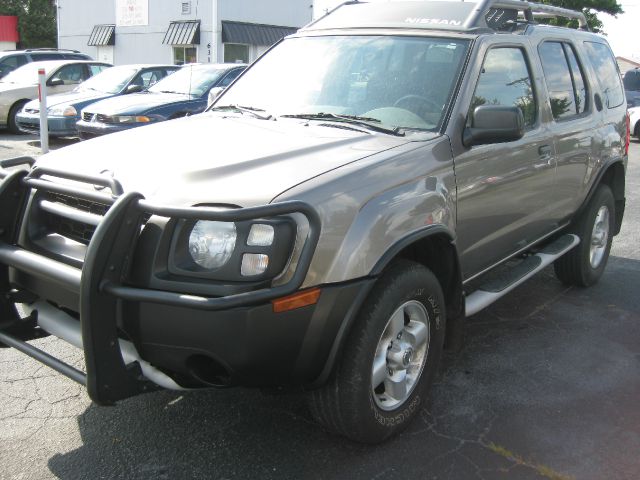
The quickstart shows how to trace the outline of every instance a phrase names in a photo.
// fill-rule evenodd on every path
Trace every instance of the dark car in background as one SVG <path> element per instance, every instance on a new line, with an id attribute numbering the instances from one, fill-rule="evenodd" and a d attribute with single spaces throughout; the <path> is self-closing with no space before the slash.
<path id="1" fill-rule="evenodd" d="M 33 49 L 9 51 L 0 52 L 0 79 L 12 71 L 28 63 L 55 60 L 91 60 L 93 58 L 76 50 L 69 50 L 47 48 Z"/>
<path id="2" fill-rule="evenodd" d="M 111 98 L 94 103 L 83 110 L 77 127 L 80 138 L 85 139 L 166 120 L 182 117 L 202 112 L 206 108 L 209 91 L 215 87 L 226 87 L 245 70 L 246 64 L 195 64 L 185 66 L 175 73 L 143 92 L 126 96 Z"/>
<path id="3" fill-rule="evenodd" d="M 113 67 L 106 70 L 84 82 L 71 92 L 47 97 L 47 111 L 49 136 L 54 137 L 77 136 L 76 124 L 80 117 L 81 110 L 87 106 L 97 101 L 116 96 L 144 91 L 159 81 L 180 68 L 174 65 L 161 65 L 142 64 L 138 65 L 126 65 Z M 25 105 L 23 109 L 16 117 L 16 121 L 20 130 L 29 133 L 39 133 L 40 123 L 39 100 L 33 100 Z"/>
<path id="4" fill-rule="evenodd" d="M 640 68 L 634 68 L 636 69 L 628 70 L 624 75 L 623 80 L 627 102 L 628 108 L 636 107 L 640 107 Z"/>

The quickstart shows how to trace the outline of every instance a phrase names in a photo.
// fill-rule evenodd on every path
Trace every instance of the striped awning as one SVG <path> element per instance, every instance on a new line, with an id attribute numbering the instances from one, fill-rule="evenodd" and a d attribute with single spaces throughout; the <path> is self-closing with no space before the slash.
<path id="1" fill-rule="evenodd" d="M 222 43 L 232 43 L 267 46 L 270 46 L 276 43 L 286 36 L 294 33 L 298 30 L 297 28 L 249 23 L 226 21 L 222 21 Z"/>
<path id="2" fill-rule="evenodd" d="M 115 25 L 110 25 L 95 25 L 93 29 L 89 39 L 87 43 L 88 46 L 105 46 L 109 45 L 111 46 L 115 45 Z"/>
<path id="3" fill-rule="evenodd" d="M 191 45 L 200 43 L 200 20 L 192 20 L 188 21 L 171 21 L 162 43 L 172 45 Z"/>

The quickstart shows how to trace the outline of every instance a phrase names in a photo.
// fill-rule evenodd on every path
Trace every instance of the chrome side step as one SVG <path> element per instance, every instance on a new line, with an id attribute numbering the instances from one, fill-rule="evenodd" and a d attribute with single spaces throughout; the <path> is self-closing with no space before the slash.
<path id="1" fill-rule="evenodd" d="M 514 267 L 493 278 L 480 286 L 465 298 L 465 312 L 467 317 L 473 315 L 496 301 L 527 280 L 580 243 L 579 237 L 572 234 L 567 234 L 554 241 L 535 254 L 528 257 Z"/>

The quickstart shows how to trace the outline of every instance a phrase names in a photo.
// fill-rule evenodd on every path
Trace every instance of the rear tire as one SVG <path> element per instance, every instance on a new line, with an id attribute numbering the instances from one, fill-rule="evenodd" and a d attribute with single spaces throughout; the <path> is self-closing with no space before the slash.
<path id="1" fill-rule="evenodd" d="M 27 102 L 28 101 L 20 101 L 13 105 L 9 111 L 8 120 L 8 128 L 11 133 L 17 134 L 21 134 L 24 132 L 21 132 L 17 125 L 17 121 L 16 116 L 22 109 Z"/>
<path id="2" fill-rule="evenodd" d="M 615 207 L 614 198 L 610 188 L 603 183 L 597 189 L 588 206 L 572 229 L 573 233 L 577 234 L 581 240 L 579 245 L 554 262 L 554 269 L 557 277 L 565 284 L 585 287 L 595 284 L 601 276 L 605 268 L 608 259 L 615 228 Z"/>
<path id="3" fill-rule="evenodd" d="M 402 260 L 393 264 L 377 282 L 362 307 L 347 339 L 333 376 L 325 386 L 309 393 L 310 411 L 316 420 L 330 430 L 356 441 L 371 444 L 381 442 L 405 428 L 420 409 L 440 362 L 445 334 L 445 309 L 444 297 L 440 284 L 431 271 L 418 263 Z"/>

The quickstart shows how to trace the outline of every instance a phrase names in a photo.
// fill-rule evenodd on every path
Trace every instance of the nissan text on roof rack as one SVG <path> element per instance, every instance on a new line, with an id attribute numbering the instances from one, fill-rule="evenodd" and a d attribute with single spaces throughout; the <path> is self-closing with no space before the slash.
<path id="1" fill-rule="evenodd" d="M 625 99 L 616 65 L 606 40 L 589 32 L 582 13 L 527 2 L 485 0 L 478 2 L 419 1 L 384 3 L 348 2 L 279 43 L 238 77 L 204 113 L 86 141 L 41 157 L 4 162 L 0 190 L 0 277 L 2 324 L 0 340 L 85 385 L 94 403 L 105 405 L 157 388 L 192 389 L 216 386 L 285 387 L 307 390 L 312 414 L 324 427 L 361 442 L 378 443 L 403 429 L 421 408 L 445 347 L 457 348 L 465 320 L 552 263 L 560 282 L 587 287 L 597 282 L 606 266 L 612 239 L 619 232 L 625 205 L 625 175 L 629 136 Z M 47 332 L 84 350 L 86 371 L 77 370 L 26 342 Z M 580 30 L 536 24 L 537 16 L 576 18 Z"/>

